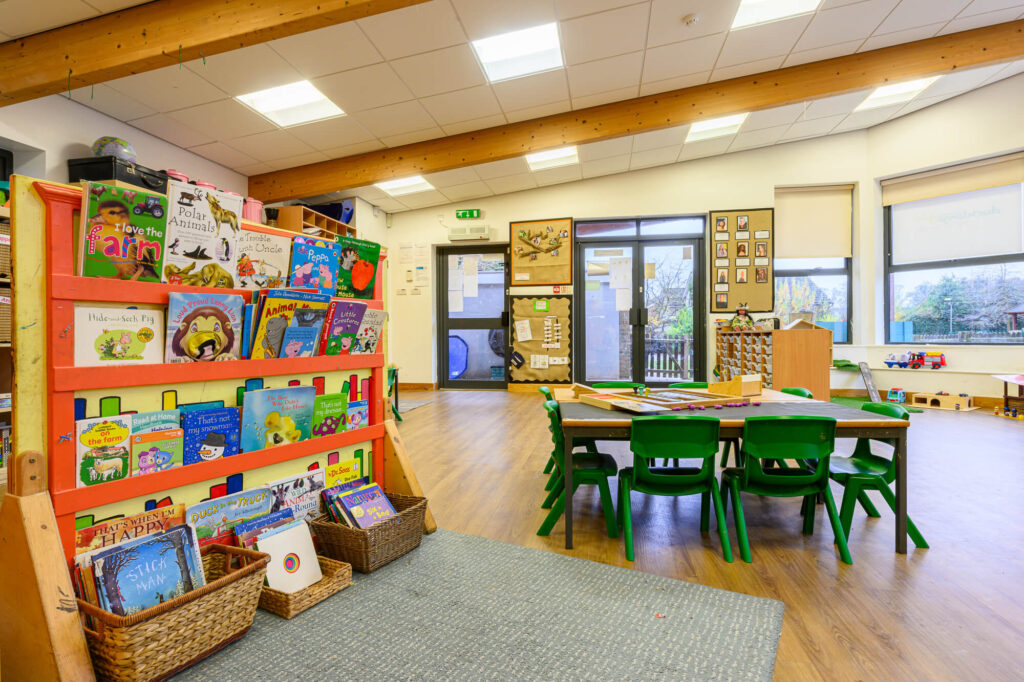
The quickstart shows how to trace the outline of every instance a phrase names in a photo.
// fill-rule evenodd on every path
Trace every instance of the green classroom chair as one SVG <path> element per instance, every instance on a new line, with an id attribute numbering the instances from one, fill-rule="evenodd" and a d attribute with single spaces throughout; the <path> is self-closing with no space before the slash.
<path id="1" fill-rule="evenodd" d="M 550 456 L 542 473 L 551 474 L 544 490 L 552 490 L 558 473 L 554 471 L 555 460 L 553 456 Z M 574 438 L 573 443 L 573 447 L 585 447 L 588 453 L 596 453 L 597 449 L 596 440 L 591 438 Z M 549 387 L 542 386 L 537 389 L 544 397 L 546 401 L 554 400 Z M 543 508 L 549 508 L 551 504 L 547 503 Z M 559 411 L 559 429 L 560 427 L 560 409 Z M 551 427 L 549 424 L 549 431 Z"/>
<path id="2" fill-rule="evenodd" d="M 780 392 L 808 399 L 813 399 L 813 393 L 807 389 L 800 387 L 785 387 L 780 389 Z"/>
<path id="3" fill-rule="evenodd" d="M 708 389 L 708 382 L 698 382 L 694 381 L 692 382 L 682 382 L 672 383 L 668 385 L 668 388 L 689 389 L 687 388 L 698 389 Z"/>
<path id="4" fill-rule="evenodd" d="M 580 453 L 573 456 L 573 493 L 580 485 L 589 484 L 598 486 L 609 537 L 614 538 L 618 536 L 616 517 L 608 482 L 608 478 L 616 475 L 618 468 L 614 458 L 605 453 Z M 555 497 L 551 510 L 537 532 L 541 536 L 549 535 L 554 525 L 564 512 L 565 502 L 564 480 L 562 474 L 565 465 L 564 450 L 565 445 L 561 430 L 557 401 L 545 401 L 544 406 L 549 418 L 554 447 L 553 451 L 558 477 L 552 493 Z"/>
<path id="5" fill-rule="evenodd" d="M 805 497 L 804 533 L 813 533 L 814 511 L 814 499 L 822 494 L 841 558 L 847 565 L 852 563 L 846 539 L 829 485 L 829 458 L 834 449 L 836 420 L 830 417 L 810 416 L 764 416 L 746 418 L 742 438 L 743 468 L 724 469 L 721 484 L 723 498 L 728 488 L 734 505 L 734 518 L 742 559 L 748 563 L 752 562 L 741 497 L 742 492 L 772 497 Z M 792 459 L 814 462 L 814 470 L 802 468 L 779 468 L 767 470 L 761 464 L 762 460 Z"/>
<path id="6" fill-rule="evenodd" d="M 700 526 L 702 534 L 709 531 L 709 501 L 713 503 L 724 558 L 728 563 L 733 561 L 722 502 L 715 474 L 715 459 L 719 446 L 719 418 L 704 416 L 657 415 L 635 417 L 632 424 L 630 446 L 634 456 L 633 466 L 624 469 L 619 473 L 618 504 L 619 520 L 623 528 L 627 561 L 634 561 L 634 553 L 631 504 L 631 492 L 667 496 L 701 495 L 701 511 Z M 681 459 L 702 460 L 700 466 L 651 469 L 649 463 L 668 454 Z"/>
<path id="7" fill-rule="evenodd" d="M 719 466 L 723 468 L 727 466 L 730 451 L 734 452 L 734 457 L 738 458 L 739 448 L 739 439 L 726 439 Z M 680 382 L 669 384 L 667 388 L 692 389 L 707 389 L 709 384 L 706 382 L 700 382 L 694 381 L 692 382 Z M 679 462 L 676 458 L 673 463 L 674 466 L 678 466 Z M 668 466 L 668 458 L 663 463 L 664 466 Z"/>
<path id="8" fill-rule="evenodd" d="M 592 388 L 597 389 L 631 388 L 635 394 L 642 393 L 646 388 L 644 384 L 640 383 L 624 381 L 608 381 L 604 382 L 598 382 L 591 385 Z"/>
<path id="9" fill-rule="evenodd" d="M 844 535 L 849 536 L 855 507 L 858 500 L 869 516 L 881 516 L 866 494 L 868 490 L 877 490 L 895 513 L 895 497 L 890 487 L 896 476 L 895 458 L 888 458 L 871 452 L 871 440 L 894 446 L 894 441 L 890 439 L 871 439 L 862 438 L 857 440 L 854 452 L 850 457 L 833 457 L 829 463 L 830 477 L 845 488 L 840 509 L 840 519 Z M 899 419 L 909 420 L 909 412 L 902 406 L 892 403 L 868 403 L 861 405 L 861 410 Z M 919 549 L 930 547 L 908 515 L 907 524 L 908 535 Z"/>

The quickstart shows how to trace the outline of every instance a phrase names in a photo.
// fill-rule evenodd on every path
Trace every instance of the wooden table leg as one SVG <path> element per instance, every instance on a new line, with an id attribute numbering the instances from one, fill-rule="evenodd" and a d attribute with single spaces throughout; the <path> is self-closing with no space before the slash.
<path id="1" fill-rule="evenodd" d="M 896 475 L 895 479 L 896 489 L 895 493 L 896 505 L 895 513 L 896 517 L 895 531 L 896 535 L 896 553 L 906 554 L 907 549 L 907 438 L 906 433 L 895 438 Z"/>
<path id="2" fill-rule="evenodd" d="M 573 468 L 573 449 L 572 445 L 574 437 L 573 428 L 563 428 L 564 448 L 564 470 L 563 474 L 565 503 L 564 510 L 565 532 L 565 546 L 568 550 L 573 548 Z"/>

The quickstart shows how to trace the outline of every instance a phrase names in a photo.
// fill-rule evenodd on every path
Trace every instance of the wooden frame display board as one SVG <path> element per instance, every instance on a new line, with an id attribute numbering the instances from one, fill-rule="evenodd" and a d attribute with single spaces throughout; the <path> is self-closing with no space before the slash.
<path id="1" fill-rule="evenodd" d="M 572 283 L 572 251 L 573 229 L 572 218 L 559 218 L 542 220 L 510 222 L 510 286 L 559 285 Z"/>
<path id="2" fill-rule="evenodd" d="M 13 176 L 14 203 L 15 257 L 15 391 L 14 398 L 15 452 L 38 450 L 48 454 L 47 487 L 52 500 L 65 557 L 74 556 L 76 528 L 177 503 L 188 505 L 259 486 L 300 472 L 322 468 L 350 458 L 359 458 L 374 480 L 387 488 L 384 460 L 384 354 L 329 356 L 107 367 L 101 366 L 77 367 L 74 362 L 75 303 L 166 306 L 170 292 L 202 292 L 198 287 L 75 276 L 73 234 L 82 200 L 82 188 Z M 367 400 L 369 420 L 365 427 L 146 474 L 76 488 L 75 420 L 176 408 L 186 405 L 237 406 L 245 390 L 312 384 L 317 394 L 347 392 L 350 400 Z M 369 308 L 382 309 L 382 278 L 378 276 Z M 238 294 L 249 303 L 252 290 L 218 288 L 217 293 Z"/>
<path id="3" fill-rule="evenodd" d="M 554 296 L 511 296 L 512 328 L 512 350 L 523 358 L 522 366 L 516 367 L 514 362 L 510 364 L 510 377 L 512 382 L 526 382 L 542 384 L 557 383 L 572 383 L 571 336 L 571 322 L 572 296 Z M 523 340 L 523 335 L 528 335 L 529 339 Z"/>
<path id="4" fill-rule="evenodd" d="M 708 226 L 709 231 L 711 291 L 710 313 L 734 312 L 742 303 L 749 312 L 771 312 L 774 308 L 774 214 L 772 208 L 720 211 L 711 211 Z"/>

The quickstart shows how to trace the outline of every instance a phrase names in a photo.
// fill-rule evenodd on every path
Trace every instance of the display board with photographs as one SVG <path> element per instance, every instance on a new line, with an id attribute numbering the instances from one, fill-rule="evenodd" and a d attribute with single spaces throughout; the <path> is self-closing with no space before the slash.
<path id="1" fill-rule="evenodd" d="M 511 286 L 559 285 L 572 283 L 572 231 L 573 227 L 571 218 L 510 222 L 511 274 L 510 280 Z"/>
<path id="2" fill-rule="evenodd" d="M 571 296 L 552 295 L 548 296 L 511 296 L 512 328 L 512 353 L 510 359 L 510 377 L 513 382 L 558 383 L 571 383 L 572 372 L 571 357 Z"/>
<path id="3" fill-rule="evenodd" d="M 771 312 L 774 307 L 774 233 L 773 208 L 720 211 L 711 211 L 709 224 L 712 264 L 712 297 L 710 309 L 712 313 L 725 313 L 733 311 L 742 304 L 751 312 Z"/>

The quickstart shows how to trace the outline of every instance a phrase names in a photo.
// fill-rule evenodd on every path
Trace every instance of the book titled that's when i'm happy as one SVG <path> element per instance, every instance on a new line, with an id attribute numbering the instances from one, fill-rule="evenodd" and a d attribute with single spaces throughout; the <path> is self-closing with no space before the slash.
<path id="1" fill-rule="evenodd" d="M 81 305 L 74 308 L 74 362 L 77 367 L 159 363 L 163 361 L 164 331 L 164 314 L 162 309 L 91 306 Z"/>

